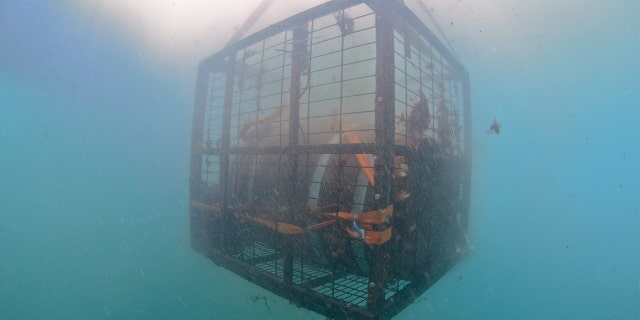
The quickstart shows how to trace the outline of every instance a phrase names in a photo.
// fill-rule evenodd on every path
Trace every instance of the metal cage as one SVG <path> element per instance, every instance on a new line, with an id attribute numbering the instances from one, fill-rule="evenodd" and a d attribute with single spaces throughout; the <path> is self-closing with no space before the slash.
<path id="1" fill-rule="evenodd" d="M 212 261 L 301 306 L 333 318 L 385 319 L 393 317 L 432 285 L 458 261 L 467 244 L 471 150 L 469 84 L 466 70 L 410 9 L 396 1 L 331 1 L 286 19 L 229 46 L 200 62 L 193 118 L 190 183 L 191 246 Z"/>

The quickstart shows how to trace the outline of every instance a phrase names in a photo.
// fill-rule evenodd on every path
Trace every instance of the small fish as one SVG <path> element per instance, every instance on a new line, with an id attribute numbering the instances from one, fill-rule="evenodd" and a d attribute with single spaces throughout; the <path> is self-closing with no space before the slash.
<path id="1" fill-rule="evenodd" d="M 494 134 L 499 135 L 501 130 L 501 126 L 500 125 L 497 121 L 495 117 L 494 120 L 494 122 L 490 125 L 489 129 L 487 132 L 487 134 L 491 134 L 496 133 Z"/>

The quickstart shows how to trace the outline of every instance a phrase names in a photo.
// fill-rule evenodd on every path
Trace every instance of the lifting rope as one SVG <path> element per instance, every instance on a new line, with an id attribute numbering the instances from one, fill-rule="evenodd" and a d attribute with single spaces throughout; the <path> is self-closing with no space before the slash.
<path id="1" fill-rule="evenodd" d="M 227 46 L 235 42 L 241 38 L 257 21 L 267 10 L 276 0 L 263 0 L 247 19 L 236 31 L 232 36 L 228 42 Z"/>

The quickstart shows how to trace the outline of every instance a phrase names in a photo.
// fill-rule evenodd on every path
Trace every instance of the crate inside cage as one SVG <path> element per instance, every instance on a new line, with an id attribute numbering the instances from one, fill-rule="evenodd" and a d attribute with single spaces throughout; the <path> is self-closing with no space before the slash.
<path id="1" fill-rule="evenodd" d="M 193 119 L 190 184 L 191 246 L 212 261 L 297 304 L 331 318 L 387 319 L 393 317 L 432 285 L 460 259 L 467 245 L 471 151 L 469 85 L 465 68 L 413 12 L 397 1 L 334 1 L 295 15 L 230 45 L 200 63 Z"/>

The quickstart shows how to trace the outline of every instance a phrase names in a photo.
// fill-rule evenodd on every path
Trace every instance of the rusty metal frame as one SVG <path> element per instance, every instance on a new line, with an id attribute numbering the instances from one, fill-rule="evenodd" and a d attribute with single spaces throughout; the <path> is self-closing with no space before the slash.
<path id="1" fill-rule="evenodd" d="M 419 18 L 399 1 L 389 0 L 339 0 L 329 2 L 291 17 L 228 46 L 200 63 L 196 89 L 193 118 L 190 178 L 190 199 L 203 201 L 200 177 L 204 154 L 220 157 L 220 185 L 230 185 L 230 157 L 234 155 L 265 154 L 286 156 L 289 169 L 290 183 L 288 187 L 287 219 L 292 219 L 300 207 L 297 203 L 300 187 L 296 182 L 300 156 L 314 154 L 374 154 L 377 159 L 374 165 L 376 205 L 381 209 L 393 204 L 393 169 L 394 157 L 400 155 L 420 160 L 421 150 L 394 144 L 395 134 L 394 19 L 401 16 L 437 49 L 462 78 L 464 118 L 463 184 L 462 228 L 467 229 L 470 193 L 471 135 L 470 89 L 468 75 L 461 63 L 453 56 L 436 36 L 421 22 Z M 288 146 L 231 147 L 230 125 L 234 91 L 235 57 L 241 49 L 288 29 L 293 31 L 289 119 L 299 119 L 299 108 L 301 92 L 300 79 L 305 67 L 301 57 L 307 54 L 307 30 L 303 27 L 307 21 L 360 4 L 367 4 L 376 14 L 375 143 L 300 145 L 298 139 L 299 121 L 289 121 Z M 229 191 L 225 186 L 222 191 L 219 218 L 201 208 L 191 207 L 191 241 L 193 247 L 216 263 L 255 283 L 304 307 L 333 318 L 389 319 L 413 301 L 451 268 L 458 259 L 445 260 L 429 270 L 428 277 L 417 278 L 396 293 L 392 299 L 385 299 L 390 272 L 388 265 L 392 255 L 387 244 L 367 249 L 369 268 L 366 308 L 357 307 L 294 283 L 294 248 L 285 236 L 278 240 L 283 260 L 283 277 L 277 277 L 241 260 L 227 252 L 233 241 L 222 231 L 234 224 Z M 203 140 L 208 76 L 212 71 L 226 75 L 222 136 L 217 147 L 207 146 Z"/>

